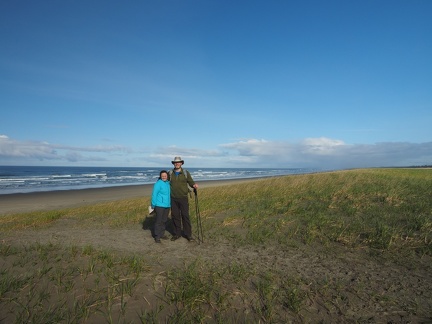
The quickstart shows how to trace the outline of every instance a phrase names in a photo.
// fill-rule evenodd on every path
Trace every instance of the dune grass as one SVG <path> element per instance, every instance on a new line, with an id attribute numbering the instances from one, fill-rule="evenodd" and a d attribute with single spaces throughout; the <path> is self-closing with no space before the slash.
<path id="1" fill-rule="evenodd" d="M 366 169 L 265 179 L 248 183 L 221 187 L 208 188 L 199 198 L 201 213 L 206 225 L 205 231 L 211 235 L 224 236 L 233 240 L 239 244 L 285 244 L 293 240 L 305 243 L 318 242 L 323 243 L 338 242 L 351 246 L 366 246 L 379 249 L 412 249 L 421 254 L 432 254 L 432 170 L 404 169 Z"/>
<path id="2" fill-rule="evenodd" d="M 236 262 L 228 264 L 207 263 L 197 258 L 180 269 L 168 269 L 162 273 L 153 273 L 151 265 L 145 256 L 127 255 L 96 249 L 91 246 L 65 246 L 36 243 L 21 247 L 1 241 L 0 248 L 0 322 L 66 323 L 97 322 L 119 323 L 124 322 L 158 323 L 251 322 L 273 323 L 305 320 L 301 315 L 306 303 L 318 296 L 325 299 L 324 304 L 333 305 L 344 301 L 343 285 L 332 278 L 320 278 L 312 283 L 301 276 L 286 275 L 278 269 L 260 268 Z M 259 247 L 336 246 L 348 249 L 364 249 L 388 253 L 396 259 L 409 255 L 416 258 L 432 255 L 432 169 L 367 169 L 269 178 L 221 187 L 210 187 L 197 191 L 205 239 L 209 241 L 223 241 L 243 249 Z M 78 219 L 80 226 L 99 225 L 115 229 L 131 225 L 141 226 L 150 198 L 142 198 L 54 211 L 8 215 L 0 218 L 0 226 L 3 232 L 11 233 L 48 227 L 62 219 Z M 407 313 L 414 314 L 419 313 L 420 301 Z M 361 293 L 365 293 L 366 282 L 356 288 Z M 146 292 L 157 297 L 151 303 L 146 297 Z M 191 202 L 192 220 L 195 224 L 194 204 Z M 351 314 L 350 320 L 361 322 L 361 318 Z M 395 301 L 379 301 L 391 304 Z"/>
<path id="3" fill-rule="evenodd" d="M 76 323 L 85 322 L 91 315 L 95 321 L 114 322 L 124 314 L 128 299 L 133 293 L 143 273 L 148 272 L 148 266 L 142 258 L 135 256 L 119 257 L 111 253 L 95 250 L 91 246 L 81 247 L 73 246 L 66 248 L 51 244 L 34 243 L 28 246 L 20 247 L 1 246 L 0 254 L 1 258 L 8 258 L 12 265 L 8 268 L 2 268 L 0 284 L 0 299 L 2 307 L 2 315 L 8 319 L 0 318 L 1 322 L 16 323 Z M 115 312 L 117 318 L 113 318 Z"/>
<path id="4" fill-rule="evenodd" d="M 306 243 L 317 241 L 322 243 L 331 242 L 338 242 L 352 246 L 364 245 L 369 247 L 381 249 L 398 248 L 409 248 L 421 253 L 431 254 L 432 169 L 366 169 L 358 170 L 269 178 L 236 185 L 206 188 L 198 192 L 198 199 L 206 237 L 222 236 L 239 244 L 257 244 L 278 243 L 285 244 L 290 240 L 297 240 Z M 1 216 L 0 221 L 1 230 L 13 230 L 45 227 L 62 218 L 72 218 L 79 219 L 83 226 L 90 223 L 117 227 L 142 222 L 150 199 L 132 199 L 62 210 Z M 191 214 L 194 219 L 194 204 L 191 200 Z"/>

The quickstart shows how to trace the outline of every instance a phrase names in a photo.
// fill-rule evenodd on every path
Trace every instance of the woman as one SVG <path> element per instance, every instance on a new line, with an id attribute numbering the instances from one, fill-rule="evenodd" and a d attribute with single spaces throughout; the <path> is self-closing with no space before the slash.
<path id="1" fill-rule="evenodd" d="M 162 170 L 158 179 L 153 188 L 151 202 L 151 207 L 155 209 L 156 214 L 156 218 L 154 230 L 154 237 L 156 243 L 161 243 L 161 239 L 168 239 L 165 235 L 166 223 L 168 219 L 168 216 L 171 205 L 170 200 L 170 183 L 168 180 L 168 174 L 166 170 Z"/>

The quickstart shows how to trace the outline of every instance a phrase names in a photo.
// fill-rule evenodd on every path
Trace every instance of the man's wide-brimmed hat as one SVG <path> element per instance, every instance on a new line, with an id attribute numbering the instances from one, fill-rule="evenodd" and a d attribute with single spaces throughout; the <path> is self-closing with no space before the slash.
<path id="1" fill-rule="evenodd" d="M 172 164 L 178 163 L 179 162 L 183 164 L 184 164 L 184 161 L 180 158 L 182 157 L 175 157 L 173 161 L 172 160 Z"/>

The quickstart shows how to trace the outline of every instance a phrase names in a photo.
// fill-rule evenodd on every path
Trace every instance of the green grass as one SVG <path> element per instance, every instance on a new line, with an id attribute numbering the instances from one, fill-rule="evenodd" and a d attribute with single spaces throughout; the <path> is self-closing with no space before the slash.
<path id="1" fill-rule="evenodd" d="M 2 266 L 2 277 L 0 281 L 0 304 L 3 310 L 2 314 L 12 322 L 52 323 L 67 322 L 79 322 L 86 321 L 89 317 L 94 319 L 101 318 L 109 322 L 117 322 L 117 318 L 121 317 L 129 299 L 135 292 L 141 277 L 147 273 L 149 268 L 144 259 L 138 256 L 120 257 L 105 251 L 90 250 L 86 247 L 79 249 L 75 247 L 65 248 L 57 245 L 36 243 L 32 245 L 14 249 L 2 245 L 2 259 L 11 258 L 16 260 L 10 267 Z M 115 311 L 113 305 L 117 305 Z"/>
<path id="2" fill-rule="evenodd" d="M 294 176 L 278 177 L 222 187 L 211 187 L 199 191 L 199 202 L 204 231 L 209 238 L 222 236 L 239 244 L 289 244 L 289 241 L 296 240 L 306 243 L 318 242 L 323 243 L 338 242 L 352 246 L 365 246 L 378 249 L 413 249 L 419 253 L 431 254 L 432 224 L 432 169 L 367 169 Z M 57 211 L 37 212 L 4 216 L 0 218 L 0 225 L 3 230 L 12 230 L 45 227 L 62 218 L 71 218 L 78 219 L 82 225 L 93 224 L 116 227 L 140 223 L 148 205 L 148 199 L 133 199 Z M 194 207 L 191 202 L 192 217 Z"/>
<path id="3" fill-rule="evenodd" d="M 15 323 L 30 322 L 34 323 L 121 322 L 161 323 L 258 322 L 266 323 L 299 322 L 306 321 L 302 313 L 319 302 L 329 313 L 348 306 L 348 299 L 353 290 L 361 297 L 368 293 L 368 281 L 360 281 L 351 285 L 349 294 L 345 289 L 346 283 L 326 275 L 316 278 L 287 275 L 281 269 L 246 265 L 240 262 L 214 263 L 197 258 L 181 267 L 154 274 L 150 260 L 140 255 L 115 253 L 88 245 L 83 247 L 36 243 L 29 245 L 14 245 L 2 241 L 0 245 L 0 321 Z M 420 169 L 367 169 L 269 178 L 221 187 L 211 187 L 199 190 L 198 195 L 205 241 L 223 242 L 244 250 L 267 249 L 295 249 L 300 246 L 323 247 L 333 251 L 365 251 L 385 253 L 395 260 L 408 256 L 421 259 L 432 256 L 432 170 Z M 141 226 L 150 198 L 127 200 L 48 212 L 38 212 L 0 216 L 0 227 L 5 234 L 48 227 L 63 219 L 77 219 L 77 226 L 105 226 L 114 229 L 132 225 Z M 395 301 L 383 294 L 374 293 L 380 304 L 394 305 Z M 414 300 L 405 313 L 418 314 L 422 302 Z M 355 322 L 363 320 L 354 314 L 350 319 Z M 197 219 L 192 211 L 193 225 Z"/>
<path id="4" fill-rule="evenodd" d="M 432 254 L 432 170 L 404 169 L 370 169 L 274 178 L 224 187 L 207 188 L 199 197 L 201 214 L 205 220 L 205 232 L 215 236 L 222 236 L 242 244 L 288 244 L 292 240 L 306 243 L 319 242 L 325 244 L 337 242 L 351 246 L 365 246 L 378 249 L 412 249 L 421 254 Z"/>

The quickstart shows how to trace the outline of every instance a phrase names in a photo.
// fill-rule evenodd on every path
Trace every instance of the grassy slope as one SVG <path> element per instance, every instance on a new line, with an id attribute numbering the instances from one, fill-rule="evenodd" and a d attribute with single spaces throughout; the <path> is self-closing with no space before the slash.
<path id="1" fill-rule="evenodd" d="M 262 180 L 246 184 L 235 185 L 224 188 L 217 187 L 207 189 L 200 198 L 200 207 L 203 218 L 208 218 L 206 230 L 215 229 L 218 235 L 229 236 L 234 240 L 245 244 L 278 243 L 284 244 L 289 240 L 296 240 L 306 243 L 317 241 L 324 243 L 339 242 L 352 246 L 365 245 L 373 248 L 386 249 L 396 249 L 411 248 L 420 253 L 431 254 L 432 206 L 432 170 L 394 169 L 368 169 L 283 177 Z"/>

